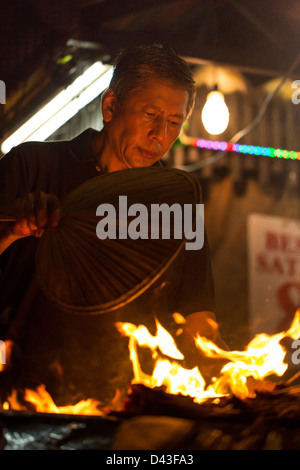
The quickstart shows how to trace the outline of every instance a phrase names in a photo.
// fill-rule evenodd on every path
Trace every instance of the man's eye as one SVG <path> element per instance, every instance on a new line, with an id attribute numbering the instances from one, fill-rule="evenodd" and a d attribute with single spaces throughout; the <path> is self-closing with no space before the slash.
<path id="1" fill-rule="evenodd" d="M 154 113 L 146 112 L 146 114 L 145 112 L 146 116 L 153 117 L 156 115 Z"/>

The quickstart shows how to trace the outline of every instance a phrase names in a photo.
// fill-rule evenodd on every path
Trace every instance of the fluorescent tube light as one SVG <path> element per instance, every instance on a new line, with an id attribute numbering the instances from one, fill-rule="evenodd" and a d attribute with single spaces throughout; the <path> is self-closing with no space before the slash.
<path id="1" fill-rule="evenodd" d="M 1 146 L 1 151 L 5 154 L 13 147 L 23 142 L 36 140 L 41 141 L 45 140 L 66 122 L 73 117 L 76 113 L 99 95 L 102 91 L 108 87 L 112 74 L 112 66 L 106 66 L 100 62 L 96 62 L 89 68 L 71 84 L 57 95 L 4 141 Z"/>

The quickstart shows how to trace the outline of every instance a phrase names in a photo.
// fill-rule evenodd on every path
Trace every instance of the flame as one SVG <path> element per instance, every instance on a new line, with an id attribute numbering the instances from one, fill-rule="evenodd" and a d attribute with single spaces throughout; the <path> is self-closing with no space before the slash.
<path id="1" fill-rule="evenodd" d="M 242 399 L 255 396 L 255 392 L 250 390 L 247 386 L 247 378 L 251 377 L 257 380 L 261 380 L 273 374 L 279 376 L 283 376 L 289 365 L 283 362 L 287 351 L 280 345 L 280 341 L 287 337 L 294 339 L 300 338 L 300 309 L 298 309 L 290 328 L 286 331 L 272 335 L 268 335 L 264 333 L 256 335 L 253 340 L 249 343 L 245 351 L 225 351 L 217 347 L 216 345 L 206 338 L 198 336 L 195 341 L 197 347 L 209 357 L 214 358 L 224 358 L 230 361 L 225 365 L 221 371 L 221 376 L 215 380 L 213 387 L 216 392 L 222 394 L 231 392 Z"/>
<path id="2" fill-rule="evenodd" d="M 223 359 L 227 361 L 217 377 L 212 378 L 211 382 L 208 386 L 198 366 L 191 369 L 184 368 L 179 362 L 184 360 L 184 356 L 178 348 L 175 341 L 168 331 L 156 319 L 156 334 L 152 335 L 144 325 L 137 326 L 131 323 L 117 323 L 116 327 L 121 334 L 129 338 L 128 344 L 130 359 L 132 363 L 134 377 L 131 383 L 138 383 L 143 384 L 151 388 L 164 386 L 167 393 L 191 396 L 196 403 L 201 403 L 209 398 L 213 398 L 217 404 L 218 397 L 233 394 L 241 399 L 255 397 L 255 391 L 249 386 L 248 379 L 261 380 L 273 374 L 281 377 L 289 366 L 284 362 L 286 351 L 279 343 L 286 337 L 296 340 L 300 337 L 300 309 L 298 309 L 289 330 L 271 336 L 264 333 L 255 336 L 244 351 L 231 351 L 223 350 L 210 340 L 205 337 L 198 335 L 195 339 L 195 346 L 207 357 L 213 359 Z M 108 409 L 100 408 L 100 403 L 94 399 L 82 400 L 75 405 L 57 406 L 43 384 L 35 390 L 26 389 L 21 404 L 15 389 L 2 405 L 4 411 L 12 410 L 21 411 L 27 411 L 29 402 L 37 412 L 88 415 L 105 415 Z M 139 347 L 151 349 L 153 364 L 153 370 L 151 375 L 144 372 L 140 364 L 138 351 Z M 184 318 L 177 312 L 173 318 L 182 328 L 185 322 Z M 118 390 L 115 399 L 119 401 Z M 182 331 L 181 327 L 178 331 Z"/>
<path id="3" fill-rule="evenodd" d="M 212 383 L 207 386 L 202 374 L 197 366 L 190 370 L 182 367 L 177 361 L 185 358 L 178 349 L 171 335 L 156 320 L 157 330 L 156 336 L 152 336 L 144 325 L 136 326 L 130 323 L 117 323 L 116 326 L 121 333 L 129 337 L 129 352 L 132 363 L 134 376 L 132 383 L 141 383 L 152 388 L 164 385 L 167 393 L 188 395 L 192 397 L 196 403 L 200 403 L 209 398 L 224 396 L 232 394 L 242 399 L 255 397 L 255 392 L 249 387 L 248 378 L 252 378 L 256 380 L 261 380 L 273 374 L 280 376 L 284 374 L 288 366 L 284 361 L 286 350 L 279 344 L 282 339 L 288 337 L 296 340 L 300 335 L 300 309 L 298 309 L 290 328 L 286 331 L 273 335 L 262 334 L 256 335 L 248 345 L 245 351 L 225 351 L 208 339 L 198 335 L 195 339 L 195 343 L 205 356 L 214 359 L 224 359 L 228 361 L 225 366 L 221 369 L 219 377 L 213 378 Z M 151 348 L 154 363 L 152 376 L 144 373 L 141 368 L 138 355 L 138 346 Z M 170 358 L 160 357 L 159 351 Z M 182 317 L 179 317 L 181 323 Z"/>
<path id="4" fill-rule="evenodd" d="M 46 390 L 45 385 L 40 385 L 36 390 L 26 389 L 24 395 L 24 401 L 33 404 L 36 412 L 65 414 L 88 415 L 105 415 L 104 411 L 99 409 L 100 403 L 94 399 L 80 400 L 76 405 L 57 406 L 54 402 L 50 394 Z M 13 390 L 11 394 L 3 405 L 3 410 L 25 411 L 29 408 L 24 404 L 21 404 L 17 396 L 17 391 Z"/>
<path id="5" fill-rule="evenodd" d="M 158 387 L 164 385 L 167 393 L 180 394 L 194 397 L 199 402 L 206 398 L 218 396 L 213 390 L 209 390 L 205 391 L 205 381 L 198 367 L 188 370 L 181 366 L 176 360 L 183 360 L 184 356 L 178 349 L 173 338 L 161 324 L 156 320 L 157 331 L 155 336 L 151 335 L 148 329 L 143 325 L 137 326 L 131 323 L 127 323 L 117 322 L 116 326 L 120 333 L 129 337 L 129 353 L 133 368 L 134 376 L 132 383 L 141 383 L 151 388 Z M 155 364 L 152 375 L 147 374 L 143 372 L 140 365 L 137 346 L 150 347 Z M 159 351 L 165 356 L 175 360 L 159 357 Z"/>

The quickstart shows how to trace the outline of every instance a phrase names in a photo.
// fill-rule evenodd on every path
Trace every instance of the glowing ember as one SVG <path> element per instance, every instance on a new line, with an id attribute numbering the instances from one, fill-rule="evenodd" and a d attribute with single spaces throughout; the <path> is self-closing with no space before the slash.
<path id="1" fill-rule="evenodd" d="M 157 334 L 153 337 L 145 326 L 136 326 L 130 323 L 118 323 L 116 326 L 121 333 L 129 337 L 129 346 L 130 358 L 132 362 L 134 375 L 133 383 L 140 383 L 152 388 L 164 385 L 167 393 L 187 395 L 193 397 L 195 402 L 200 403 L 209 398 L 233 394 L 241 399 L 254 397 L 255 393 L 248 387 L 247 379 L 252 378 L 256 380 L 261 380 L 272 374 L 282 377 L 288 366 L 284 361 L 286 351 L 279 343 L 284 337 L 289 337 L 295 340 L 300 337 L 300 308 L 296 313 L 291 326 L 287 331 L 270 336 L 266 334 L 259 334 L 249 343 L 245 351 L 224 351 L 211 341 L 204 337 L 197 336 L 194 343 L 206 356 L 215 359 L 224 359 L 229 362 L 221 369 L 219 377 L 213 379 L 211 384 L 207 386 L 198 366 L 190 370 L 181 367 L 178 361 L 184 358 L 178 349 L 171 335 L 157 322 Z M 138 356 L 138 346 L 150 348 L 155 362 L 152 375 L 145 374 L 141 368 Z M 169 357 L 173 360 L 160 357 L 158 351 Z M 182 316 L 178 322 L 182 324 Z"/>

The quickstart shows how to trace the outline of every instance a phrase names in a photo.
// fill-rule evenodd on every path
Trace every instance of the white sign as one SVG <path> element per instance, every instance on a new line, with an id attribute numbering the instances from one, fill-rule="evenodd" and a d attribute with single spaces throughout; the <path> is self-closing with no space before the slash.
<path id="1" fill-rule="evenodd" d="M 6 104 L 6 89 L 5 82 L 1 80 L 0 81 L 0 104 Z"/>
<path id="2" fill-rule="evenodd" d="M 289 327 L 300 304 L 300 222 L 296 220 L 260 214 L 251 214 L 248 218 L 248 247 L 249 311 L 250 330 L 252 334 L 263 333 L 273 334 L 285 330 Z"/>

